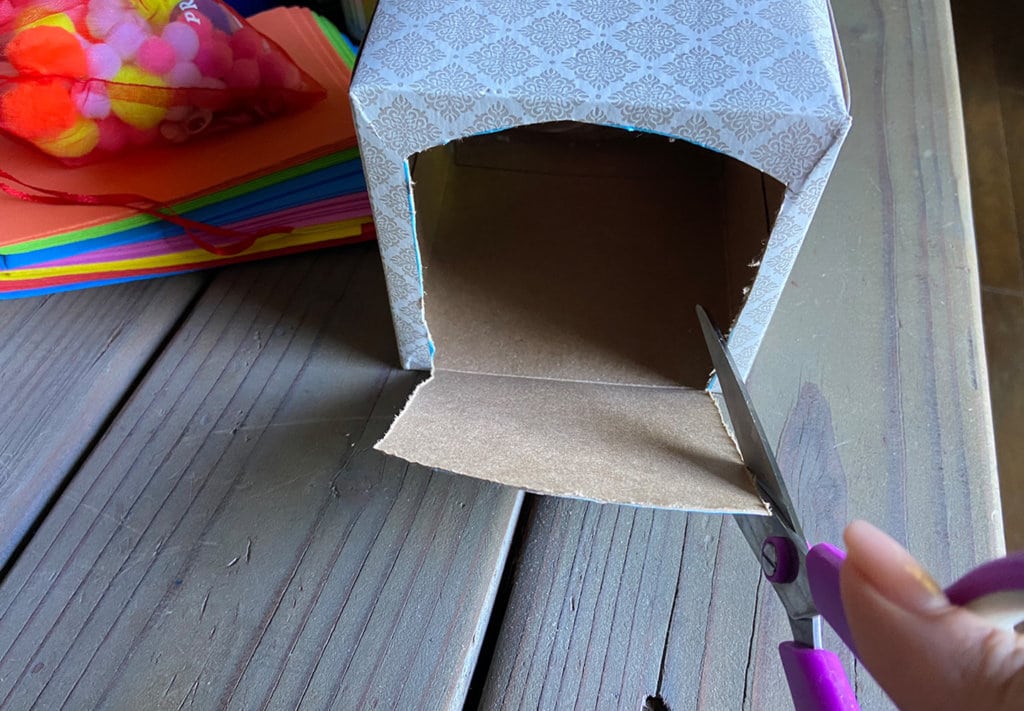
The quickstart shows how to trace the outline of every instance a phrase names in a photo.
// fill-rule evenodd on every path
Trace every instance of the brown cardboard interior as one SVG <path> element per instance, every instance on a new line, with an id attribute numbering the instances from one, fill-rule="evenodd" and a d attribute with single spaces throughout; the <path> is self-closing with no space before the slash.
<path id="1" fill-rule="evenodd" d="M 693 308 L 701 303 L 723 324 L 731 323 L 742 305 L 784 190 L 778 183 L 740 162 L 683 141 L 595 126 L 548 124 L 463 140 L 419 154 L 412 167 L 417 236 L 423 270 L 425 318 L 435 347 L 433 379 L 418 390 L 379 448 L 412 461 L 537 491 L 598 500 L 700 510 L 765 512 L 711 399 L 704 391 L 711 368 Z"/>

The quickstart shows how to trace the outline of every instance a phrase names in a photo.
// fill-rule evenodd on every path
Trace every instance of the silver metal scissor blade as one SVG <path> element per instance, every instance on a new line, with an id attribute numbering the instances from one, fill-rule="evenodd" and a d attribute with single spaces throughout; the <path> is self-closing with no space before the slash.
<path id="1" fill-rule="evenodd" d="M 812 600 L 805 567 L 807 545 L 770 445 L 765 436 L 745 386 L 739 378 L 723 337 L 702 307 L 697 305 L 697 313 L 718 380 L 735 439 L 745 464 L 753 476 L 758 491 L 772 512 L 771 516 L 736 515 L 735 519 L 763 569 L 772 583 L 788 614 L 795 641 L 817 647 L 817 611 Z M 779 551 L 770 545 L 770 541 L 787 541 L 795 578 L 781 582 L 773 579 L 779 560 Z"/>

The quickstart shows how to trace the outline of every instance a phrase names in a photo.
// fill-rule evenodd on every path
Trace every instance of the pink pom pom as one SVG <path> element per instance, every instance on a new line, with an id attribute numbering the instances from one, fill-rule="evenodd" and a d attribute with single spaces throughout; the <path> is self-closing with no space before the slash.
<path id="1" fill-rule="evenodd" d="M 251 59 L 257 57 L 267 49 L 267 44 L 261 35 L 254 29 L 250 27 L 244 27 L 230 36 L 230 43 L 235 59 Z"/>
<path id="2" fill-rule="evenodd" d="M 258 62 L 264 85 L 274 87 L 280 87 L 290 89 L 300 89 L 302 84 L 301 71 L 288 58 L 277 52 L 271 51 L 260 56 Z"/>
<path id="3" fill-rule="evenodd" d="M 111 109 L 111 103 L 103 82 L 88 81 L 84 83 L 75 85 L 71 91 L 71 98 L 82 116 L 89 119 L 103 119 L 110 115 Z"/>
<path id="4" fill-rule="evenodd" d="M 0 25 L 4 25 L 12 19 L 14 18 L 15 14 L 14 8 L 10 0 L 0 0 Z"/>
<path id="5" fill-rule="evenodd" d="M 138 50 L 147 37 L 147 33 L 134 22 L 128 21 L 123 21 L 114 26 L 107 35 L 107 42 L 117 53 L 123 61 L 128 61 L 134 58 Z"/>
<path id="6" fill-rule="evenodd" d="M 113 153 L 120 151 L 128 144 L 128 126 L 115 117 L 109 117 L 98 122 L 99 132 L 99 140 L 97 148 L 101 150 Z"/>
<path id="7" fill-rule="evenodd" d="M 177 63 L 166 76 L 169 86 L 176 87 L 195 87 L 200 85 L 203 79 L 202 74 L 194 63 L 185 61 Z"/>
<path id="8" fill-rule="evenodd" d="M 162 38 L 173 47 L 177 61 L 190 61 L 194 60 L 200 45 L 199 37 L 194 29 L 186 23 L 179 21 L 175 21 L 166 25 L 162 32 Z"/>
<path id="9" fill-rule="evenodd" d="M 114 48 L 106 44 L 94 44 L 86 48 L 87 67 L 91 77 L 108 80 L 120 71 L 122 64 L 120 56 Z"/>
<path id="10" fill-rule="evenodd" d="M 86 28 L 93 37 L 99 39 L 105 38 L 117 23 L 125 20 L 129 14 L 120 2 L 113 0 L 91 0 L 86 15 Z"/>
<path id="11" fill-rule="evenodd" d="M 194 30 L 201 41 L 205 39 L 209 38 L 213 35 L 215 28 L 209 18 L 202 16 L 200 22 L 187 22 L 187 25 Z M 176 20 L 181 21 L 183 17 L 179 16 Z"/>
<path id="12" fill-rule="evenodd" d="M 194 61 L 196 65 L 206 78 L 222 78 L 231 69 L 233 62 L 233 55 L 230 47 L 226 41 L 220 41 L 213 37 L 201 43 Z"/>
<path id="13" fill-rule="evenodd" d="M 225 82 L 229 87 L 248 88 L 255 88 L 260 86 L 260 72 L 258 64 L 255 59 L 237 59 L 225 77 Z"/>
<path id="14" fill-rule="evenodd" d="M 158 75 L 162 75 L 170 71 L 175 65 L 175 51 L 171 44 L 159 37 L 147 37 L 138 49 L 136 61 L 139 67 L 148 72 Z"/>

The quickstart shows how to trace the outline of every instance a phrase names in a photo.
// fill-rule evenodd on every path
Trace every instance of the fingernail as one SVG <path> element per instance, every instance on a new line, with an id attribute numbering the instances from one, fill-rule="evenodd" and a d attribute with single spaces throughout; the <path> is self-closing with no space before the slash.
<path id="1" fill-rule="evenodd" d="M 915 561 L 905 567 L 907 574 L 916 580 L 926 591 L 935 596 L 944 596 L 942 589 L 934 579 L 921 565 Z"/>
<path id="2" fill-rule="evenodd" d="M 848 526 L 844 534 L 848 552 L 847 563 L 856 566 L 866 580 L 883 596 L 904 609 L 920 611 L 929 611 L 947 605 L 948 601 L 939 585 L 925 569 L 896 541 L 865 521 L 855 521 Z"/>

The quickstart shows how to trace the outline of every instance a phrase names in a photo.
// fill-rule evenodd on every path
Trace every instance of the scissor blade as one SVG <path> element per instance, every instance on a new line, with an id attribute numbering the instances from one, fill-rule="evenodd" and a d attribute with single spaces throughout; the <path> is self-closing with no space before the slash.
<path id="1" fill-rule="evenodd" d="M 723 337 L 711 321 L 703 307 L 697 305 L 697 312 L 705 339 L 720 385 L 736 441 L 745 464 L 753 475 L 759 491 L 767 500 L 776 516 L 795 533 L 803 536 L 791 501 L 782 479 L 772 450 L 765 435 L 745 386 L 739 378 Z"/>
<path id="2" fill-rule="evenodd" d="M 773 512 L 769 517 L 736 515 L 735 519 L 752 551 L 772 583 L 787 612 L 795 640 L 809 646 L 818 646 L 818 624 L 814 621 L 818 614 L 811 596 L 805 565 L 807 546 L 795 512 L 781 476 L 773 453 L 754 410 L 747 390 L 737 374 L 723 337 L 702 307 L 697 306 L 697 312 L 710 355 L 720 383 L 726 408 L 742 458 L 754 477 L 757 488 Z M 796 578 L 788 582 L 774 582 L 772 564 L 766 557 L 764 545 L 768 539 L 786 538 L 792 545 L 793 562 L 797 571 Z"/>

